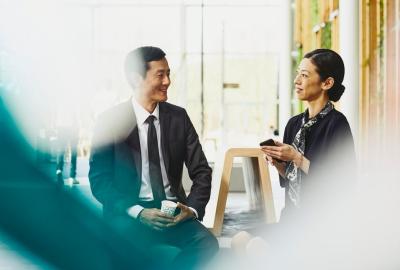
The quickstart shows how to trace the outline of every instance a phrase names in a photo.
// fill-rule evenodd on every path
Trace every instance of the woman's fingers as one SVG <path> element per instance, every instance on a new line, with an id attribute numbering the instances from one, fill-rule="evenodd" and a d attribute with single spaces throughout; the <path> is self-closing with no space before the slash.
<path id="1" fill-rule="evenodd" d="M 273 166 L 276 167 L 276 163 L 274 159 L 271 159 L 273 160 L 269 163 Z"/>
<path id="2" fill-rule="evenodd" d="M 266 150 L 265 153 L 269 156 L 273 158 L 280 158 L 281 156 L 281 151 L 279 150 Z"/>
<path id="3" fill-rule="evenodd" d="M 275 141 L 275 142 L 277 146 L 262 146 L 261 149 L 266 155 L 275 159 L 284 160 L 284 161 L 288 161 L 293 159 L 293 147 L 287 144 L 282 143 L 277 141 Z"/>
<path id="4" fill-rule="evenodd" d="M 264 156 L 268 164 L 273 165 L 271 166 L 275 166 L 273 160 L 274 159 L 270 156 L 265 154 Z"/>
<path id="5" fill-rule="evenodd" d="M 274 141 L 277 146 L 284 146 L 285 144 L 275 140 Z"/>
<path id="6" fill-rule="evenodd" d="M 265 151 L 277 148 L 279 146 L 262 146 L 261 149 L 263 151 Z"/>

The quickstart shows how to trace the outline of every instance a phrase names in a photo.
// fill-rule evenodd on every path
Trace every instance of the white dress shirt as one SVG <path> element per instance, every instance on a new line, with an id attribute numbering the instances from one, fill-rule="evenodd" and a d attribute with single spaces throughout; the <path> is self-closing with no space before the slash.
<path id="1" fill-rule="evenodd" d="M 161 171 L 164 187 L 166 198 L 169 200 L 177 200 L 176 196 L 173 195 L 171 191 L 171 186 L 169 181 L 167 175 L 162 152 L 161 143 L 161 136 L 159 116 L 159 107 L 158 103 L 154 110 L 151 114 L 146 110 L 137 102 L 135 98 L 132 98 L 132 102 L 134 110 L 136 116 L 141 152 L 142 167 L 141 182 L 141 186 L 139 194 L 139 200 L 144 201 L 152 201 L 153 199 L 152 189 L 150 179 L 149 169 L 148 146 L 147 142 L 148 130 L 149 125 L 145 120 L 152 114 L 155 118 L 154 123 L 157 135 L 158 147 L 159 151 Z M 139 205 L 135 205 L 127 209 L 128 214 L 135 218 L 136 218 L 139 214 L 144 208 Z M 197 211 L 192 208 L 190 209 L 194 212 L 197 218 Z"/>

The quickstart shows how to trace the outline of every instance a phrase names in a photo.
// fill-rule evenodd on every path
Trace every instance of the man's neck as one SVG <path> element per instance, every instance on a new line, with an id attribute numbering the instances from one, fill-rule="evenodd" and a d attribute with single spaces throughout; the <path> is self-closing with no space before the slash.
<path id="1" fill-rule="evenodd" d="M 153 113 L 157 105 L 157 102 L 151 101 L 148 100 L 148 99 L 135 95 L 134 97 L 139 104 L 147 111 L 151 114 L 152 113 Z"/>

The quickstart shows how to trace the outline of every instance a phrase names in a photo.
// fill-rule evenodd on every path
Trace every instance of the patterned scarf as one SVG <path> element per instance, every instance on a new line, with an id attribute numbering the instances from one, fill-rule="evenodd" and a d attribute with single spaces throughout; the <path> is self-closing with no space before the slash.
<path id="1" fill-rule="evenodd" d="M 318 122 L 326 116 L 334 107 L 332 103 L 329 100 L 320 113 L 306 122 L 306 115 L 309 115 L 307 110 L 303 115 L 302 120 L 302 124 L 300 129 L 297 133 L 292 144 L 295 149 L 303 155 L 305 150 L 306 140 L 306 135 L 310 129 L 314 124 Z M 296 207 L 300 206 L 301 174 L 298 167 L 292 161 L 288 163 L 286 168 L 285 175 L 289 182 L 289 187 L 288 194 L 290 199 Z"/>

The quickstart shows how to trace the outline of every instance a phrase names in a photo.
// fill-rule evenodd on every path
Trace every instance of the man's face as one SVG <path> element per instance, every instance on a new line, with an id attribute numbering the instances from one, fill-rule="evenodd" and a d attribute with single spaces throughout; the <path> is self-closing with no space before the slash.
<path id="1" fill-rule="evenodd" d="M 158 61 L 152 61 L 148 63 L 149 67 L 147 71 L 146 75 L 141 84 L 139 88 L 139 93 L 140 97 L 145 99 L 151 102 L 161 102 L 166 101 L 168 97 L 167 95 L 167 91 L 170 84 L 170 69 L 166 57 Z"/>

